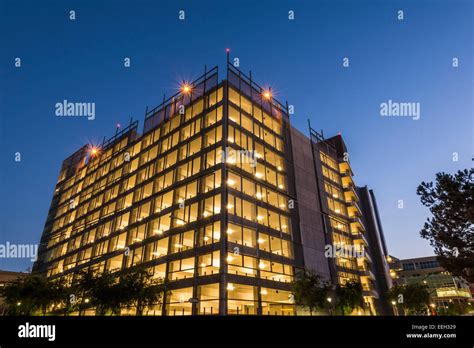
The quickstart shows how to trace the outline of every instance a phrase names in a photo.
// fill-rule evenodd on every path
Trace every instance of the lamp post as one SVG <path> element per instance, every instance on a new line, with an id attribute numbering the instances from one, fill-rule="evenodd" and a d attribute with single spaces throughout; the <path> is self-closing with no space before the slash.
<path id="1" fill-rule="evenodd" d="M 395 316 L 399 316 L 398 309 L 398 307 L 396 305 L 396 301 L 393 300 L 391 303 L 393 307 Z"/>
<path id="2" fill-rule="evenodd" d="M 329 305 L 329 312 L 331 316 L 333 315 L 332 310 L 332 299 L 333 298 L 329 297 L 328 296 L 327 301 Z"/>

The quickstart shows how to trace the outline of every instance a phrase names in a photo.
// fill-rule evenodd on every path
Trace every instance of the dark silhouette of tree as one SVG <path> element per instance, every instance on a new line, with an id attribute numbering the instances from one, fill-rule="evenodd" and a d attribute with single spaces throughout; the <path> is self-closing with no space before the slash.
<path id="1" fill-rule="evenodd" d="M 327 305 L 327 299 L 330 287 L 322 280 L 320 276 L 310 271 L 306 270 L 307 271 L 298 273 L 295 280 L 292 284 L 292 290 L 295 302 L 298 306 L 308 307 L 311 315 L 319 309 L 324 309 Z"/>
<path id="2" fill-rule="evenodd" d="M 124 303 L 123 296 L 125 295 L 120 292 L 120 288 L 117 284 L 117 278 L 115 274 L 109 271 L 98 273 L 91 270 L 90 271 L 82 272 L 78 278 L 77 288 L 81 295 L 81 307 L 95 307 L 97 316 L 103 316 L 109 314 L 116 315 L 120 315 L 121 303 Z"/>
<path id="3" fill-rule="evenodd" d="M 429 309 L 430 297 L 429 293 L 426 286 L 418 284 L 408 284 L 406 285 L 397 285 L 391 288 L 388 294 L 388 299 L 395 302 L 397 307 L 403 309 L 403 312 L 408 315 L 415 315 L 426 314 Z"/>
<path id="4" fill-rule="evenodd" d="M 55 281 L 48 281 L 45 276 L 37 275 L 30 275 L 7 284 L 0 291 L 0 296 L 2 296 L 7 306 L 7 313 L 11 315 L 29 315 L 39 314 L 46 315 L 50 307 L 57 304 L 63 300 L 63 290 L 62 283 Z"/>
<path id="5" fill-rule="evenodd" d="M 462 277 L 469 282 L 474 282 L 474 192 L 473 188 L 474 176 L 474 169 L 458 171 L 455 175 L 443 173 L 436 173 L 436 182 L 422 183 L 417 187 L 417 193 L 420 197 L 422 204 L 429 208 L 433 216 L 426 221 L 420 235 L 429 241 L 433 247 L 441 266 L 454 275 Z"/>
<path id="6" fill-rule="evenodd" d="M 122 300 L 122 304 L 128 306 L 136 306 L 136 315 L 143 315 L 144 309 L 149 306 L 161 303 L 163 293 L 165 292 L 166 284 L 160 280 L 154 280 L 152 275 L 146 270 L 142 268 L 139 268 L 132 272 L 128 272 L 121 276 L 118 285 L 120 292 L 123 296 Z"/>
<path id="7" fill-rule="evenodd" d="M 361 283 L 356 281 L 349 281 L 344 284 L 338 284 L 336 288 L 336 306 L 340 311 L 343 316 L 351 313 L 354 309 L 363 307 L 363 289 Z"/>

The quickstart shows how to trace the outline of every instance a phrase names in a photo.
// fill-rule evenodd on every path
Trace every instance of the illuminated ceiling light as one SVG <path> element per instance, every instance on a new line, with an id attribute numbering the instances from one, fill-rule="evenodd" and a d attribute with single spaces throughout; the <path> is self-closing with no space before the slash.
<path id="1" fill-rule="evenodd" d="M 282 228 L 285 229 L 287 228 L 287 225 L 282 225 Z"/>
<path id="2" fill-rule="evenodd" d="M 209 239 L 208 235 L 207 237 L 206 235 L 203 239 L 205 240 L 203 241 L 208 241 Z"/>
<path id="3" fill-rule="evenodd" d="M 281 208 L 285 208 L 286 207 L 285 204 L 283 204 L 283 203 L 279 205 Z"/>
<path id="4" fill-rule="evenodd" d="M 233 232 L 233 230 L 229 229 L 227 230 L 227 234 L 231 235 Z"/>
<path id="5" fill-rule="evenodd" d="M 234 138 L 230 137 L 228 137 L 228 141 L 232 143 L 234 143 Z"/>
<path id="6" fill-rule="evenodd" d="M 185 222 L 181 220 L 177 220 L 177 224 L 182 226 L 183 224 L 184 226 Z"/>
<path id="7" fill-rule="evenodd" d="M 282 171 L 282 167 L 280 166 L 277 167 L 278 171 Z"/>
<path id="8" fill-rule="evenodd" d="M 337 213 L 340 213 L 340 209 L 335 209 L 336 214 Z"/>
<path id="9" fill-rule="evenodd" d="M 338 198 L 338 195 L 334 193 L 334 194 L 331 195 L 335 198 Z"/>
<path id="10" fill-rule="evenodd" d="M 158 229 L 155 229 L 153 232 L 156 234 L 160 235 L 163 234 L 163 231 Z"/>
<path id="11" fill-rule="evenodd" d="M 229 283 L 227 286 L 227 290 L 229 291 L 233 291 L 234 289 L 234 287 L 232 283 Z"/>
<path id="12" fill-rule="evenodd" d="M 232 209 L 233 207 L 233 205 L 232 204 L 228 204 L 227 207 L 227 209 Z"/>
<path id="13" fill-rule="evenodd" d="M 263 219 L 263 216 L 259 216 L 261 215 L 257 216 L 257 220 L 260 221 L 264 220 Z"/>
<path id="14" fill-rule="evenodd" d="M 265 241 L 263 239 L 259 239 L 257 240 L 258 244 L 261 244 Z"/>
<path id="15" fill-rule="evenodd" d="M 228 185 L 233 186 L 235 183 L 235 181 L 231 179 L 228 179 L 227 182 Z"/>
<path id="16" fill-rule="evenodd" d="M 86 298 L 85 301 L 85 303 L 89 303 L 89 299 Z"/>
<path id="17" fill-rule="evenodd" d="M 228 261 L 226 262 L 229 262 L 233 261 L 233 257 L 229 255 L 226 260 Z"/>
<path id="18" fill-rule="evenodd" d="M 266 267 L 266 266 L 267 265 L 262 262 L 259 263 L 259 268 L 262 269 Z"/>
<path id="19" fill-rule="evenodd" d="M 284 187 L 281 183 L 278 187 L 281 189 L 285 188 Z"/>
<path id="20" fill-rule="evenodd" d="M 260 293 L 263 295 L 267 295 L 268 294 L 267 290 L 262 288 Z"/>
<path id="21" fill-rule="evenodd" d="M 269 90 L 264 90 L 262 93 L 263 98 L 267 100 L 271 99 L 272 97 L 272 95 L 271 88 L 267 89 Z"/>
<path id="22" fill-rule="evenodd" d="M 180 244 L 175 244 L 173 245 L 177 248 L 181 248 L 184 247 Z"/>
<path id="23" fill-rule="evenodd" d="M 256 175 L 255 176 L 260 179 L 261 178 L 263 177 L 263 174 L 258 172 L 254 174 Z"/>
<path id="24" fill-rule="evenodd" d="M 262 194 L 258 192 L 256 195 L 257 198 L 260 199 L 262 198 Z"/>
<path id="25" fill-rule="evenodd" d="M 206 267 L 207 265 L 205 263 L 201 263 L 200 267 L 201 266 L 202 267 Z"/>
<path id="26" fill-rule="evenodd" d="M 209 214 L 206 210 L 203 214 L 204 217 L 208 217 L 209 215 Z"/>

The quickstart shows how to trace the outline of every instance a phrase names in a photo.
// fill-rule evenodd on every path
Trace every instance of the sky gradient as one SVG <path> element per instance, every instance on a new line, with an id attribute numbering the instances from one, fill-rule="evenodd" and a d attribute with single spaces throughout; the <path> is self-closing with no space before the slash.
<path id="1" fill-rule="evenodd" d="M 172 95 L 180 81 L 197 77 L 203 72 L 204 65 L 225 67 L 225 48 L 231 48 L 231 56 L 240 58 L 240 69 L 247 73 L 250 69 L 259 84 L 272 87 L 277 98 L 295 106 L 292 124 L 307 135 L 307 119 L 315 129 L 323 129 L 326 136 L 342 133 L 348 147 L 356 185 L 367 185 L 375 191 L 389 251 L 394 256 L 403 258 L 433 255 L 432 248 L 418 234 L 430 212 L 419 203 L 416 188 L 421 181 L 432 181 L 437 171 L 452 172 L 470 167 L 473 150 L 474 81 L 473 54 L 474 32 L 474 3 L 468 0 L 440 1 L 243 1 L 21 1 L 0 0 L 0 27 L 2 47 L 0 51 L 0 141 L 3 150 L 0 155 L 0 244 L 9 243 L 33 244 L 39 241 L 62 161 L 86 143 L 100 143 L 103 137 L 113 135 L 116 123 L 127 124 L 131 116 L 139 121 L 142 130 L 145 107 L 159 104 L 164 94 Z M 401 117 L 380 117 L 380 104 L 389 100 L 420 103 L 421 117 L 417 121 Z M 64 100 L 75 102 L 96 102 L 96 119 L 90 122 L 84 117 L 55 117 L 55 104 Z M 28 259 L 0 259 L 0 269 L 24 270 L 32 264 Z M 125 68 L 122 63 L 125 57 L 131 58 L 131 68 Z M 76 21 L 69 20 L 69 10 L 76 10 Z M 178 20 L 178 10 L 185 10 L 185 21 Z M 397 10 L 404 10 L 404 21 L 397 20 Z M 16 56 L 23 60 L 20 69 L 14 66 Z M 459 58 L 459 67 L 453 69 L 452 58 Z M 294 10 L 295 20 L 288 20 L 288 10 Z M 343 57 L 349 57 L 350 67 L 343 67 Z M 16 151 L 21 153 L 21 162 L 14 162 Z M 453 161 L 453 152 L 458 153 L 458 161 Z M 398 208 L 399 200 L 403 200 L 403 209 Z"/>

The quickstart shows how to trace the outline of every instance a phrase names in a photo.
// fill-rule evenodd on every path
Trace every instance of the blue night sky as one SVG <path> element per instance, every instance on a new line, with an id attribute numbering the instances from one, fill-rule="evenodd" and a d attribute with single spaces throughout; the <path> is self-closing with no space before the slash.
<path id="1" fill-rule="evenodd" d="M 126 124 L 132 116 L 143 124 L 145 107 L 158 105 L 164 95 L 175 93 L 179 81 L 199 76 L 205 65 L 225 67 L 225 47 L 231 47 L 231 57 L 239 57 L 242 71 L 252 70 L 254 78 L 262 85 L 272 86 L 278 98 L 295 106 L 292 124 L 307 134 L 307 120 L 328 137 L 341 132 L 348 147 L 356 183 L 374 188 L 390 253 L 401 258 L 433 255 L 432 248 L 418 233 L 429 213 L 421 204 L 415 192 L 420 181 L 433 180 L 437 171 L 453 172 L 470 166 L 473 147 L 473 84 L 474 3 L 470 1 L 242 1 L 12 1 L 0 0 L 1 54 L 0 111 L 1 171 L 0 243 L 38 244 L 62 160 L 87 143 L 98 143 L 104 137 L 113 135 L 116 122 Z M 76 102 L 96 102 L 96 119 L 89 122 L 86 117 L 55 117 L 55 103 L 65 100 Z M 416 102 L 421 104 L 421 118 L 416 121 L 406 117 L 380 117 L 380 104 L 389 100 L 401 102 Z M 28 259 L 0 259 L 0 269 L 23 270 L 32 265 Z M 178 21 L 178 10 L 185 10 L 186 21 Z M 131 68 L 123 68 L 124 57 L 131 57 Z M 69 21 L 69 10 L 76 10 L 76 21 Z M 348 69 L 341 66 L 344 56 L 351 60 Z M 397 20 L 397 10 L 404 10 L 405 20 Z M 295 10 L 295 21 L 288 20 L 288 10 Z M 23 59 L 21 68 L 14 67 L 15 57 Z M 452 57 L 459 58 L 459 68 L 452 68 Z M 21 152 L 21 162 L 15 162 L 15 152 Z M 453 152 L 458 152 L 458 162 L 453 161 Z M 398 208 L 398 200 L 403 200 L 403 209 Z"/>

